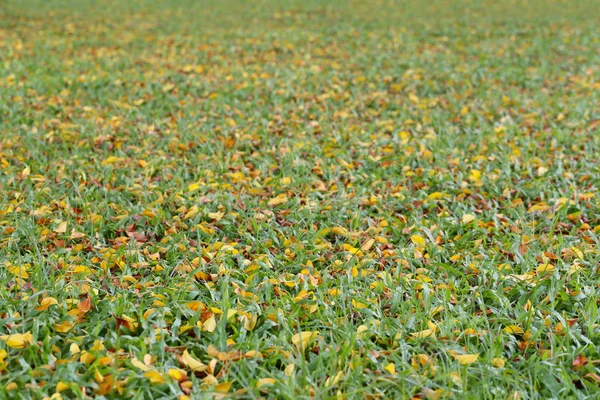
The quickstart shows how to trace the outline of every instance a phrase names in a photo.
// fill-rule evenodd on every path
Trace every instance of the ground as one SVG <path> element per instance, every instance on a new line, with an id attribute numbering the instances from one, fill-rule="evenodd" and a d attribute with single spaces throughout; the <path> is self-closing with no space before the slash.
<path id="1" fill-rule="evenodd" d="M 600 228 L 600 11 L 596 1 L 299 1 L 64 1 L 9 0 L 0 4 L 0 398 L 184 398 L 487 399 L 596 398 L 600 396 L 599 248 Z"/>

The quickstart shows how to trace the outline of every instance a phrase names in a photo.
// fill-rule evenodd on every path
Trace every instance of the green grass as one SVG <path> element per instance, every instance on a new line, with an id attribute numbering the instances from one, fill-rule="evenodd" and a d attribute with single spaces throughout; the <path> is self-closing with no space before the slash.
<path id="1" fill-rule="evenodd" d="M 475 399 L 598 398 L 600 394 L 599 250 L 600 224 L 600 11 L 595 1 L 255 1 L 8 1 L 0 5 L 0 398 L 248 398 L 382 399 L 386 398 Z"/>

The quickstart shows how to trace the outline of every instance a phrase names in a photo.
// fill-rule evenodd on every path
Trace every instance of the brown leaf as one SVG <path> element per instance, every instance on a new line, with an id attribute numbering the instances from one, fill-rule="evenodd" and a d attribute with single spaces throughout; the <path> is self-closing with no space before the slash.
<path id="1" fill-rule="evenodd" d="M 581 367 L 585 366 L 588 362 L 588 358 L 580 354 L 573 360 L 572 365 L 575 369 L 579 369 Z"/>
<path id="2" fill-rule="evenodd" d="M 79 311 L 83 313 L 87 313 L 91 308 L 92 306 L 90 297 L 87 297 L 87 298 L 79 303 L 77 307 Z"/>
<path id="3" fill-rule="evenodd" d="M 600 383 L 600 377 L 598 374 L 594 373 L 589 373 L 585 375 L 584 374 L 584 378 L 586 378 L 593 381 L 597 383 Z"/>

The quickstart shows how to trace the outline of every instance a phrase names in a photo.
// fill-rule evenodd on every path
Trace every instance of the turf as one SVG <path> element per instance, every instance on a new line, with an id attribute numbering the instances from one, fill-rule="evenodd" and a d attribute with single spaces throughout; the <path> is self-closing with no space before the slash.
<path id="1" fill-rule="evenodd" d="M 257 1 L 7 1 L 0 3 L 0 398 L 163 398 L 474 399 L 599 398 L 600 394 L 599 250 L 600 224 L 600 8 L 595 1 Z"/>

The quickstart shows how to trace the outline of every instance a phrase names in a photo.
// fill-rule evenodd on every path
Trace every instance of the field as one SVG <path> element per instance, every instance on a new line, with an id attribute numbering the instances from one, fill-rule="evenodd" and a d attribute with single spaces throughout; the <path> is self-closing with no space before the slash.
<path id="1" fill-rule="evenodd" d="M 292 399 L 475 399 L 600 398 L 600 247 L 600 4 L 595 1 L 392 0 L 172 1 L 10 0 L 0 3 L 0 399 L 132 398 L 137 399 L 271 398 Z"/>

